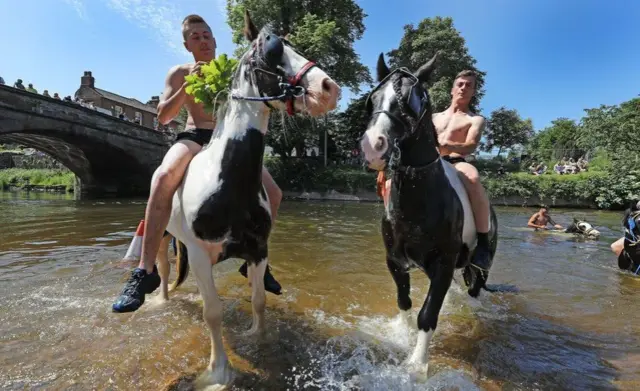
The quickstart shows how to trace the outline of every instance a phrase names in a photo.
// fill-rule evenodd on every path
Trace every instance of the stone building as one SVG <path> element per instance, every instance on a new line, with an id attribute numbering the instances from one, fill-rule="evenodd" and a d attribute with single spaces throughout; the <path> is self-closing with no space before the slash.
<path id="1" fill-rule="evenodd" d="M 97 108 L 106 110 L 116 117 L 123 115 L 124 119 L 138 123 L 143 126 L 154 129 L 158 129 L 157 112 L 157 106 L 159 102 L 159 96 L 153 96 L 146 104 L 134 98 L 129 98 L 95 87 L 95 79 L 92 75 L 91 71 L 85 71 L 81 79 L 81 83 L 79 88 L 75 93 L 75 98 L 80 99 L 85 103 L 91 103 Z M 175 133 L 185 126 L 177 117 L 170 123 L 165 126 Z"/>

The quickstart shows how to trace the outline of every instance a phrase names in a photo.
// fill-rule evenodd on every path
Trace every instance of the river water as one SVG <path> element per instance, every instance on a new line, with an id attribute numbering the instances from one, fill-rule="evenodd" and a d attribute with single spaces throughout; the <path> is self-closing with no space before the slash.
<path id="1" fill-rule="evenodd" d="M 600 241 L 586 241 L 562 234 L 536 233 L 523 229 L 533 208 L 498 208 L 499 246 L 489 283 L 517 285 L 518 292 L 483 294 L 479 300 L 469 298 L 456 283 L 447 297 L 432 344 L 429 377 L 409 372 L 399 364 L 410 353 L 416 338 L 415 329 L 402 326 L 397 317 L 395 286 L 386 268 L 379 230 L 380 205 L 368 203 L 284 202 L 270 244 L 270 263 L 285 292 L 281 297 L 267 293 L 267 336 L 261 341 L 240 336 L 251 326 L 250 288 L 237 270 L 242 261 L 230 260 L 214 267 L 217 288 L 224 302 L 224 341 L 237 375 L 233 390 L 417 390 L 430 389 L 543 390 L 640 389 L 640 314 L 635 296 L 640 280 L 617 270 L 609 245 L 620 235 L 620 212 L 552 210 L 556 222 L 567 225 L 572 216 L 585 218 L 601 230 Z M 133 265 L 121 262 L 144 209 L 144 200 L 75 201 L 64 195 L 11 193 L 0 193 L 0 389 L 6 390 L 185 390 L 191 387 L 190 379 L 207 365 L 210 345 L 193 276 L 162 306 L 151 297 L 138 313 L 112 314 L 110 307 Z M 413 321 L 425 296 L 429 281 L 420 271 L 412 274 Z"/>

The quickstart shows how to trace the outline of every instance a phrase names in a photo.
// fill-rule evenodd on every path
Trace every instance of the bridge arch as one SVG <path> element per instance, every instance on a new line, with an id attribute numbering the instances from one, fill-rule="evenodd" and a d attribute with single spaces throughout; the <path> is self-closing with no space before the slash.
<path id="1" fill-rule="evenodd" d="M 65 102 L 0 85 L 0 141 L 15 143 L 27 146 L 46 153 L 62 163 L 81 179 L 83 193 L 114 193 L 132 195 L 148 195 L 151 176 L 169 147 L 171 140 L 167 135 L 81 106 L 71 102 Z"/>

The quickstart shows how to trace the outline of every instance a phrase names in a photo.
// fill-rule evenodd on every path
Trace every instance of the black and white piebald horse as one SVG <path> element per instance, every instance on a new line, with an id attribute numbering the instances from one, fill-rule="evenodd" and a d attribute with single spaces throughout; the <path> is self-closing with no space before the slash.
<path id="1" fill-rule="evenodd" d="M 427 81 L 434 67 L 436 56 L 413 73 L 403 67 L 390 72 L 381 53 L 377 65 L 378 86 L 370 93 L 366 106 L 370 121 L 361 141 L 361 147 L 369 167 L 378 170 L 390 169 L 391 183 L 389 199 L 382 221 L 382 232 L 386 253 L 386 264 L 397 286 L 397 304 L 405 317 L 412 305 L 410 297 L 410 270 L 417 267 L 423 270 L 430 279 L 428 294 L 418 316 L 419 335 L 414 351 L 408 361 L 409 364 L 428 364 L 428 348 L 437 324 L 439 314 L 456 268 L 465 268 L 463 274 L 470 295 L 475 297 L 486 284 L 489 270 L 479 270 L 469 264 L 476 244 L 475 222 L 469 199 L 457 170 L 448 162 L 439 157 L 428 92 L 421 84 Z M 489 232 L 491 263 L 497 247 L 497 218 L 491 207 Z"/>
<path id="2" fill-rule="evenodd" d="M 578 220 L 580 219 L 573 218 L 573 222 L 563 231 L 566 233 L 571 233 L 575 234 L 582 235 L 587 238 L 592 239 L 598 239 L 601 233 L 596 229 L 589 223 L 583 220 Z"/>
<path id="3" fill-rule="evenodd" d="M 261 180 L 266 135 L 270 109 L 287 110 L 288 114 L 302 113 L 314 116 L 324 114 L 336 107 L 340 88 L 325 72 L 301 55 L 287 40 L 264 29 L 259 32 L 245 11 L 244 35 L 252 44 L 240 60 L 232 82 L 231 100 L 224 111 L 219 111 L 217 126 L 209 144 L 193 158 L 173 199 L 172 211 L 167 231 L 178 240 L 179 263 L 176 285 L 183 281 L 186 264 L 185 252 L 204 303 L 203 316 L 211 332 L 211 358 L 207 370 L 200 380 L 208 384 L 228 384 L 232 377 L 222 339 L 222 303 L 217 293 L 212 274 L 212 265 L 231 257 L 245 259 L 248 263 L 248 277 L 252 292 L 253 324 L 248 334 L 255 334 L 264 330 L 265 292 L 263 278 L 268 261 L 268 239 L 272 224 L 269 200 Z M 170 237 L 164 239 L 165 250 L 158 260 L 161 279 L 161 295 L 166 296 L 169 272 L 166 250 Z"/>
<path id="4" fill-rule="evenodd" d="M 637 275 L 640 275 L 640 202 L 635 202 L 625 211 L 622 223 L 624 230 L 624 248 L 618 257 L 618 265 L 620 269 L 629 271 Z"/>

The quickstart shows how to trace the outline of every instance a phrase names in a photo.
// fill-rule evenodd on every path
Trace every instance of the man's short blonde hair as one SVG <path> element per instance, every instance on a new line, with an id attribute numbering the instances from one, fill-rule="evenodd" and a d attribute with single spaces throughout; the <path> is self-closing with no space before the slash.
<path id="1" fill-rule="evenodd" d="M 183 37 L 186 41 L 187 38 L 186 33 L 189 27 L 194 24 L 205 24 L 210 30 L 210 28 L 207 22 L 200 16 L 196 14 L 192 14 L 187 16 L 183 19 L 182 25 L 182 29 Z"/>

